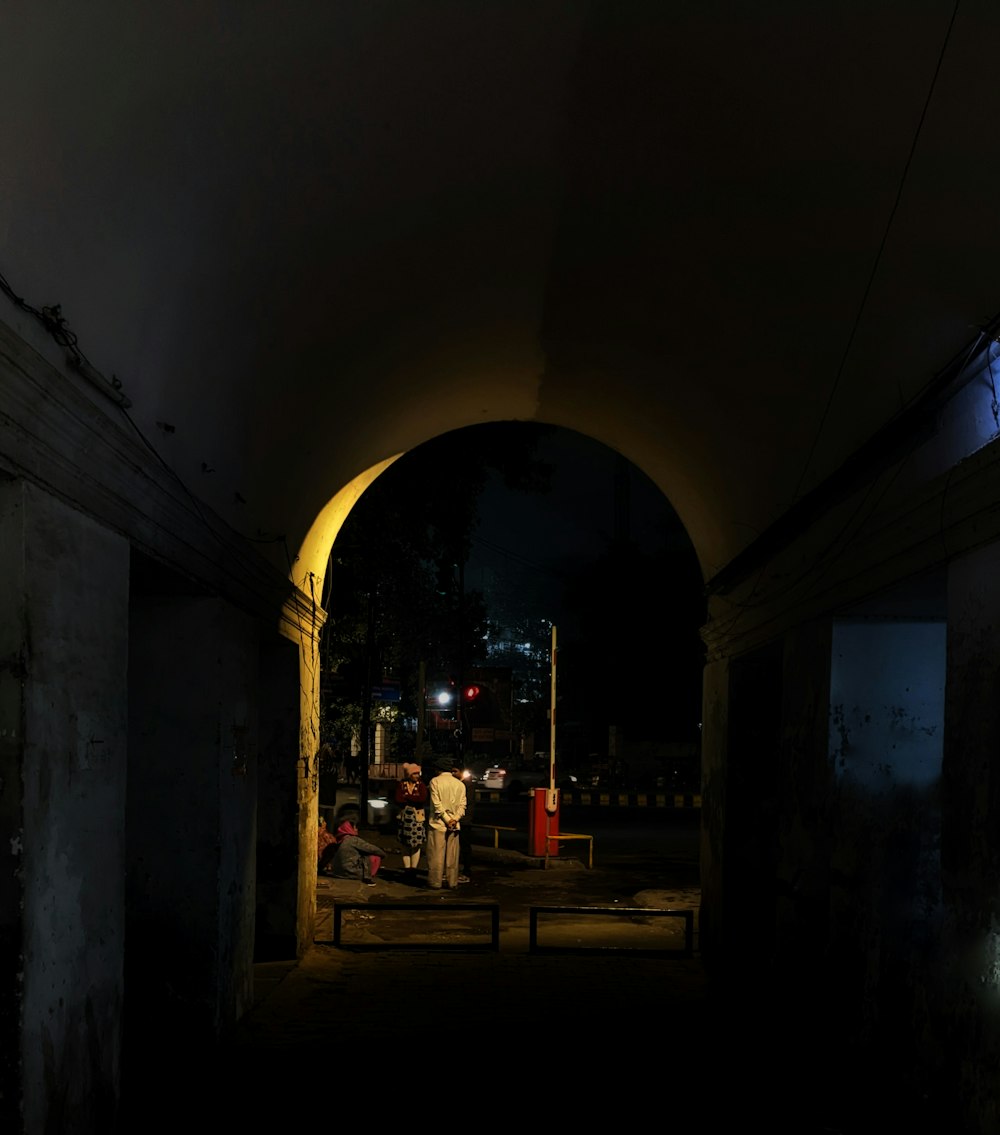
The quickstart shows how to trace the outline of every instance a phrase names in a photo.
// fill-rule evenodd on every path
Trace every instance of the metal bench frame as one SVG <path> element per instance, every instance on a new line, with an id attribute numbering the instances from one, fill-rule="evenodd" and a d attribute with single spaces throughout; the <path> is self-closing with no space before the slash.
<path id="1" fill-rule="evenodd" d="M 490 951 L 495 952 L 499 950 L 500 906 L 496 903 L 456 903 L 378 902 L 374 903 L 335 903 L 333 910 L 333 945 L 338 948 L 352 950 L 433 950 Z M 359 911 L 371 914 L 386 910 L 397 911 L 411 911 L 423 913 L 465 911 L 489 912 L 490 916 L 490 941 L 486 943 L 466 943 L 460 944 L 427 942 L 413 943 L 350 943 L 345 945 L 342 940 L 342 916 L 344 911 Z"/>
<path id="2" fill-rule="evenodd" d="M 582 907 L 534 906 L 529 909 L 530 926 L 529 933 L 529 953 L 587 953 L 591 954 L 617 952 L 641 956 L 680 957 L 693 957 L 694 913 L 692 909 L 668 909 L 646 908 L 604 907 L 586 906 Z M 541 946 L 538 941 L 538 918 L 539 914 L 558 915 L 596 915 L 622 917 L 663 917 L 682 918 L 685 924 L 685 943 L 683 948 L 669 947 L 587 946 Z"/>

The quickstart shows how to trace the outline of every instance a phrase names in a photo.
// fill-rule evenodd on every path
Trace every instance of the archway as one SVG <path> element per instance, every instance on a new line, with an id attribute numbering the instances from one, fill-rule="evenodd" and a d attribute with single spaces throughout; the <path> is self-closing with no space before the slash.
<path id="1" fill-rule="evenodd" d="M 338 534 L 367 489 L 384 475 L 408 477 L 399 454 L 392 458 L 371 467 L 334 496 L 314 523 L 295 566 L 295 577 L 301 587 L 308 586 L 312 603 L 319 603 L 326 577 L 328 558 Z M 592 447 L 592 452 L 602 451 L 606 465 L 604 470 L 606 498 L 599 506 L 605 508 L 609 542 L 622 537 L 622 532 L 611 531 L 623 519 L 614 496 L 621 491 L 620 475 L 623 467 L 630 468 L 645 482 L 644 491 L 654 494 L 666 505 L 662 491 L 620 455 L 598 439 L 584 438 L 575 431 L 559 431 Z M 321 740 L 319 724 L 318 640 L 311 640 L 310 654 L 303 650 L 303 753 L 317 753 Z M 642 750 L 636 745 L 635 775 L 646 778 L 652 787 L 656 782 L 654 746 L 646 745 Z M 312 862 L 307 851 L 315 846 L 316 799 L 314 795 L 306 809 L 312 823 L 303 831 L 303 860 Z M 663 697 L 641 661 L 635 660 L 634 665 L 644 679 L 652 683 L 647 690 L 647 701 Z M 689 542 L 685 554 L 692 564 L 691 593 L 696 594 L 701 577 Z M 427 442 L 426 447 L 447 443 L 447 439 L 461 433 L 476 434 L 476 425 L 465 430 L 449 432 Z M 498 422 L 490 425 L 513 430 L 529 428 L 540 423 Z M 581 741 L 583 756 L 596 746 Z M 679 520 L 675 518 L 674 536 L 684 530 Z M 630 681 L 641 675 L 632 670 L 626 676 Z M 405 456 L 410 458 L 423 447 L 416 447 Z M 598 583 L 606 583 L 605 576 Z"/>

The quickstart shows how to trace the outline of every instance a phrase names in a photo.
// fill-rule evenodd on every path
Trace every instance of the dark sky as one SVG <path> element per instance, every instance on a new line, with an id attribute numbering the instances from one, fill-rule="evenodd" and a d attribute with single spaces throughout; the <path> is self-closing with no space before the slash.
<path id="1" fill-rule="evenodd" d="M 615 532 L 615 483 L 617 456 L 611 449 L 576 432 L 559 429 L 539 442 L 538 456 L 555 466 L 550 494 L 533 494 L 511 491 L 495 476 L 480 499 L 480 521 L 466 573 L 467 587 L 488 591 L 490 582 L 503 588 L 514 603 L 522 602 L 528 610 L 559 623 L 563 616 L 561 599 L 563 573 L 583 561 L 596 559 L 607 547 Z M 628 463 L 630 535 L 645 552 L 663 549 L 667 531 L 676 533 L 681 526 L 667 499 L 639 469 Z"/>

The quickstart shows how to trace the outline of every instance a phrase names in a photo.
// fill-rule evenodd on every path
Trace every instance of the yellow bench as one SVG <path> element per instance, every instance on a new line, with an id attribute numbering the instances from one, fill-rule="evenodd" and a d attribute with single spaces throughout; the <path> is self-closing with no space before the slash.
<path id="1" fill-rule="evenodd" d="M 493 845 L 494 849 L 497 849 L 499 845 L 499 830 L 511 832 L 519 830 L 513 827 L 492 824 L 472 823 L 468 825 L 471 829 L 483 829 L 492 831 L 494 840 Z"/>
<path id="2" fill-rule="evenodd" d="M 546 848 L 545 865 L 548 866 L 548 861 L 550 856 L 548 846 L 552 841 L 558 842 L 564 840 L 585 840 L 589 841 L 588 850 L 588 868 L 592 868 L 593 864 L 593 836 L 586 834 L 580 834 L 564 832 L 546 837 Z"/>

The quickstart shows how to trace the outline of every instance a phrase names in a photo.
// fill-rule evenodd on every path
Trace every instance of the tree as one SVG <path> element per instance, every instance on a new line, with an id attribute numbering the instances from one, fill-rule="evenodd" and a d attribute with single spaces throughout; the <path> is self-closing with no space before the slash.
<path id="1" fill-rule="evenodd" d="M 370 674 L 377 681 L 390 674 L 402 683 L 401 719 L 416 717 L 418 664 L 425 661 L 429 674 L 484 663 L 487 616 L 482 594 L 464 587 L 464 570 L 478 518 L 477 501 L 492 471 L 499 473 L 508 487 L 528 491 L 546 491 L 551 469 L 533 456 L 538 439 L 552 427 L 495 423 L 450 433 L 401 457 L 364 494 L 345 523 L 331 553 L 324 604 L 329 614 L 322 647 L 322 727 L 324 739 L 335 738 L 342 745 L 360 722 L 364 688 Z M 397 744 L 405 749 L 402 726 L 397 723 Z"/>

